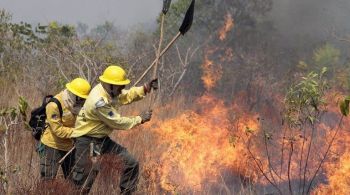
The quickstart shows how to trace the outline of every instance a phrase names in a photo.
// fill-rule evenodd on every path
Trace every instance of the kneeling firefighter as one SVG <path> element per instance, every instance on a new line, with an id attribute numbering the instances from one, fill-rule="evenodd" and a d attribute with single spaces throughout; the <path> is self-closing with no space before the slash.
<path id="1" fill-rule="evenodd" d="M 73 180 L 81 189 L 83 193 L 88 193 L 92 185 L 97 174 L 98 170 L 94 170 L 95 174 L 90 174 L 93 168 L 89 157 L 91 153 L 101 155 L 106 154 L 110 154 L 118 156 L 123 161 L 123 169 L 119 185 L 122 194 L 130 194 L 135 191 L 138 180 L 139 170 L 139 162 L 123 147 L 108 137 L 115 130 L 128 130 L 151 119 L 152 112 L 148 111 L 143 113 L 138 116 L 130 117 L 120 116 L 118 108 L 123 105 L 128 104 L 141 99 L 153 89 L 157 89 L 158 84 L 157 78 L 139 87 L 133 87 L 128 90 L 124 89 L 126 85 L 130 83 L 130 80 L 126 78 L 126 73 L 120 66 L 112 65 L 107 68 L 99 78 L 101 82 L 92 89 L 86 101 L 77 118 L 76 124 L 72 136 L 75 140 L 76 151 L 75 158 L 77 161 L 73 171 Z M 91 144 L 94 151 L 91 152 Z"/>
<path id="2" fill-rule="evenodd" d="M 73 142 L 71 138 L 76 119 L 76 117 L 85 101 L 91 89 L 89 82 L 81 78 L 77 78 L 66 85 L 66 89 L 55 96 L 56 102 L 51 102 L 46 105 L 46 120 L 47 126 L 40 140 L 40 149 L 39 153 L 40 157 L 40 171 L 42 179 L 52 179 L 56 177 L 59 166 L 59 160 L 66 155 L 66 154 L 73 146 Z M 65 179 L 71 175 L 72 168 L 74 164 L 74 153 L 71 153 L 66 157 L 61 165 Z"/>

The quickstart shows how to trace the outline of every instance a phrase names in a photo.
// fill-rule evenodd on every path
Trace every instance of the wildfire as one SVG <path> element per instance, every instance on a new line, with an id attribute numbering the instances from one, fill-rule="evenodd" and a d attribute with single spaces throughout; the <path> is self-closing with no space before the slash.
<path id="1" fill-rule="evenodd" d="M 167 149 L 162 155 L 160 161 L 162 162 L 161 171 L 161 187 L 167 191 L 171 191 L 189 189 L 200 191 L 209 183 L 220 183 L 221 177 L 224 172 L 230 171 L 234 174 L 247 176 L 245 168 L 246 163 L 243 151 L 245 147 L 240 143 L 234 143 L 232 135 L 238 132 L 244 133 L 247 128 L 258 130 L 259 126 L 255 120 L 255 116 L 249 117 L 249 116 L 240 118 L 239 122 L 234 126 L 238 128 L 233 128 L 233 121 L 230 119 L 233 112 L 233 107 L 227 107 L 222 100 L 216 98 L 210 95 L 204 95 L 198 99 L 196 103 L 197 111 L 187 111 L 174 118 L 160 122 L 155 130 L 162 140 L 168 143 Z"/>
<path id="2" fill-rule="evenodd" d="M 209 92 L 217 83 L 221 78 L 223 74 L 223 70 L 221 65 L 214 62 L 211 58 L 221 48 L 207 48 L 205 52 L 202 68 L 203 73 L 201 78 L 208 93 L 197 99 L 190 110 L 185 111 L 178 115 L 164 121 L 158 121 L 153 129 L 163 143 L 167 143 L 164 151 L 160 157 L 161 166 L 159 166 L 160 184 L 162 189 L 168 192 L 180 192 L 184 193 L 201 192 L 211 184 L 221 184 L 225 174 L 235 175 L 237 179 L 241 176 L 248 178 L 253 178 L 254 174 L 247 165 L 248 161 L 246 153 L 246 148 L 243 141 L 237 141 L 241 135 L 246 134 L 247 130 L 252 131 L 258 131 L 260 127 L 256 119 L 257 115 L 253 114 L 251 115 L 245 114 L 238 117 L 235 113 L 241 113 L 242 106 L 236 106 L 240 103 L 235 103 L 231 106 L 225 104 L 223 100 L 216 97 Z M 220 31 L 219 39 L 224 40 L 227 34 L 233 27 L 233 21 L 232 16 L 228 13 L 225 24 Z M 232 60 L 233 54 L 233 50 L 229 48 L 225 50 L 226 58 L 222 57 L 217 60 L 222 63 Z"/>
<path id="3" fill-rule="evenodd" d="M 202 65 L 203 74 L 201 78 L 204 84 L 207 91 L 211 90 L 216 84 L 218 80 L 220 80 L 223 74 L 223 70 L 221 65 L 219 64 L 214 63 L 214 61 L 210 59 L 210 56 L 216 52 L 220 48 L 215 48 L 213 49 L 206 49 L 204 57 L 204 61 Z M 225 17 L 225 21 L 224 26 L 220 29 L 218 38 L 222 41 L 226 39 L 227 33 L 233 29 L 234 25 L 234 21 L 231 14 L 227 14 Z M 224 52 L 224 55 L 220 57 L 219 61 L 223 63 L 226 62 L 231 62 L 233 58 L 233 52 L 232 48 L 226 48 Z"/>
<path id="4" fill-rule="evenodd" d="M 321 186 L 315 194 L 350 194 L 350 154 L 348 153 L 347 153 L 341 157 L 339 163 L 331 168 L 331 170 L 335 172 L 331 173 L 330 174 L 330 175 L 328 179 L 329 180 L 329 184 L 324 186 Z"/>
<path id="5" fill-rule="evenodd" d="M 277 102 L 282 102 L 283 96 L 277 95 L 268 95 L 272 99 L 278 100 L 271 104 L 265 103 L 260 106 L 259 115 L 245 108 L 252 105 L 243 105 L 248 99 L 252 102 L 261 102 L 251 93 L 244 92 L 235 94 L 235 101 L 231 106 L 210 93 L 223 76 L 223 68 L 221 64 L 231 63 L 235 53 L 232 48 L 208 48 L 204 51 L 204 59 L 201 67 L 203 72 L 201 78 L 206 90 L 205 94 L 194 102 L 190 109 L 162 120 L 153 121 L 152 130 L 157 136 L 161 150 L 156 174 L 159 178 L 159 183 L 162 190 L 172 193 L 192 194 L 196 192 L 201 194 L 209 185 L 222 183 L 223 177 L 227 172 L 237 178 L 245 177 L 265 186 L 270 185 L 266 180 L 262 179 L 247 152 L 247 140 L 250 135 L 260 134 L 270 137 L 270 131 L 260 131 L 261 127 L 258 119 L 260 114 L 270 122 L 272 127 L 280 123 L 280 117 L 276 115 L 274 107 L 282 107 Z M 332 151 L 332 158 L 323 168 L 322 173 L 327 173 L 327 182 L 313 191 L 314 194 L 350 194 L 350 153 L 346 150 L 335 147 Z M 273 175 L 277 181 L 284 182 L 290 178 L 295 181 L 299 180 L 302 169 L 298 154 L 303 146 L 303 140 L 306 146 L 310 145 L 311 141 L 292 131 L 284 137 L 282 130 L 277 132 L 270 138 L 278 145 L 285 145 L 284 158 L 288 153 L 288 144 L 293 143 L 294 153 L 289 164 L 290 174 L 286 172 L 288 161 L 282 161 L 276 173 L 271 172 L 268 176 Z M 320 125 L 319 129 L 324 129 L 325 134 L 315 136 L 312 146 L 316 148 L 311 153 L 319 152 L 323 153 L 328 142 L 327 138 L 332 137 L 334 130 L 333 126 L 325 123 L 332 123 L 328 121 Z M 231 15 L 227 13 L 224 26 L 220 29 L 218 39 L 222 41 L 226 39 L 227 33 L 233 29 L 234 21 Z M 251 147 L 264 170 L 269 170 L 268 164 L 264 158 L 265 152 L 261 144 L 257 143 Z M 315 172 L 319 162 L 318 155 L 312 155 L 308 161 L 308 172 L 306 180 Z M 256 77 L 252 85 L 256 87 L 257 92 L 266 85 L 263 78 Z M 269 147 L 271 154 L 278 154 L 280 148 Z M 274 165 L 280 162 L 280 156 L 271 156 Z M 170 104 L 165 106 L 164 110 L 176 109 L 176 106 Z M 334 107 L 330 110 L 333 114 L 338 112 L 338 107 Z M 341 155 L 334 159 L 334 153 L 342 151 Z M 338 141 L 335 145 L 345 146 Z M 341 136 L 349 137 L 349 142 L 350 136 L 345 133 Z M 307 152 L 304 147 L 302 155 Z M 350 124 L 345 125 L 350 128 Z M 258 92 L 256 97 L 260 96 Z"/>
<path id="6" fill-rule="evenodd" d="M 203 74 L 201 78 L 205 87 L 207 90 L 208 91 L 212 89 L 221 78 L 223 73 L 222 66 L 218 64 L 216 64 L 211 60 L 209 58 L 210 55 L 216 51 L 214 50 L 207 50 L 204 57 L 204 61 L 202 65 Z"/>
<path id="7" fill-rule="evenodd" d="M 325 170 L 327 177 L 328 182 L 322 185 L 315 190 L 314 194 L 326 195 L 327 194 L 350 194 L 350 149 L 349 151 L 350 143 L 350 133 L 346 130 L 350 128 L 350 121 L 344 118 L 342 126 L 334 144 L 333 145 L 332 153 L 330 156 L 329 160 L 325 165 Z M 339 112 L 338 107 L 334 106 L 329 110 L 334 113 Z"/>
<path id="8" fill-rule="evenodd" d="M 233 29 L 234 25 L 234 19 L 233 19 L 231 14 L 227 14 L 225 17 L 225 22 L 224 26 L 220 29 L 219 34 L 219 39 L 222 41 L 226 39 L 227 35 L 227 33 L 231 31 Z"/>

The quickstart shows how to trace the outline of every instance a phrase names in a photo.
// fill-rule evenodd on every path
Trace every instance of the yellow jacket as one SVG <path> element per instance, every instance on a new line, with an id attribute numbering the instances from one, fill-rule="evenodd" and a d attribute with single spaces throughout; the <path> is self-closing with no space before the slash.
<path id="1" fill-rule="evenodd" d="M 132 117 L 124 117 L 119 114 L 118 110 L 120 106 L 131 103 L 138 100 L 142 99 L 145 95 L 144 87 L 134 87 L 129 90 L 123 90 L 121 95 L 117 98 L 117 102 L 114 103 L 112 99 L 102 86 L 100 83 L 91 90 L 91 91 L 83 107 L 80 111 L 76 121 L 75 128 L 73 132 L 71 137 L 74 138 L 79 137 L 85 135 L 92 137 L 101 138 L 109 135 L 114 129 L 121 130 L 125 130 L 130 129 L 139 124 L 141 124 L 142 120 L 140 116 Z"/>
<path id="2" fill-rule="evenodd" d="M 63 91 L 54 97 L 61 103 L 63 114 L 61 118 L 57 104 L 51 101 L 46 107 L 46 113 L 47 117 L 46 122 L 48 125 L 41 138 L 41 142 L 45 145 L 59 150 L 65 151 L 69 151 L 73 147 L 73 143 L 70 137 L 73 131 L 74 123 L 75 125 L 76 115 L 72 114 L 68 107 L 63 99 L 67 97 L 64 95 L 65 91 Z"/>

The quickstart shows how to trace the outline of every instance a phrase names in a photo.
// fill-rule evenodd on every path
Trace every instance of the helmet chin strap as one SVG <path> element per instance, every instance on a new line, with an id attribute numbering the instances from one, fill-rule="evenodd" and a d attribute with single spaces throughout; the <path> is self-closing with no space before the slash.
<path id="1" fill-rule="evenodd" d="M 114 93 L 114 87 L 111 83 L 110 86 L 110 94 L 112 98 L 113 99 L 114 99 L 116 95 Z"/>

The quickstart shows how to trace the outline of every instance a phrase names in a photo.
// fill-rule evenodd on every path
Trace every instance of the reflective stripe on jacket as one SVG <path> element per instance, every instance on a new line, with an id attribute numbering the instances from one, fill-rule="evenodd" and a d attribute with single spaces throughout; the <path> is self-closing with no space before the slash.
<path id="1" fill-rule="evenodd" d="M 85 135 L 92 137 L 101 138 L 109 135 L 114 129 L 119 130 L 125 130 L 130 129 L 139 124 L 141 124 L 142 120 L 140 116 L 132 117 L 124 117 L 120 115 L 118 110 L 121 105 L 128 104 L 141 99 L 145 96 L 144 87 L 134 87 L 129 90 L 123 90 L 121 95 L 117 98 L 117 102 L 113 102 L 112 99 L 102 86 L 102 84 L 97 84 L 91 91 L 86 101 L 77 118 L 74 131 L 73 130 L 72 136 L 73 138 L 78 137 Z"/>

